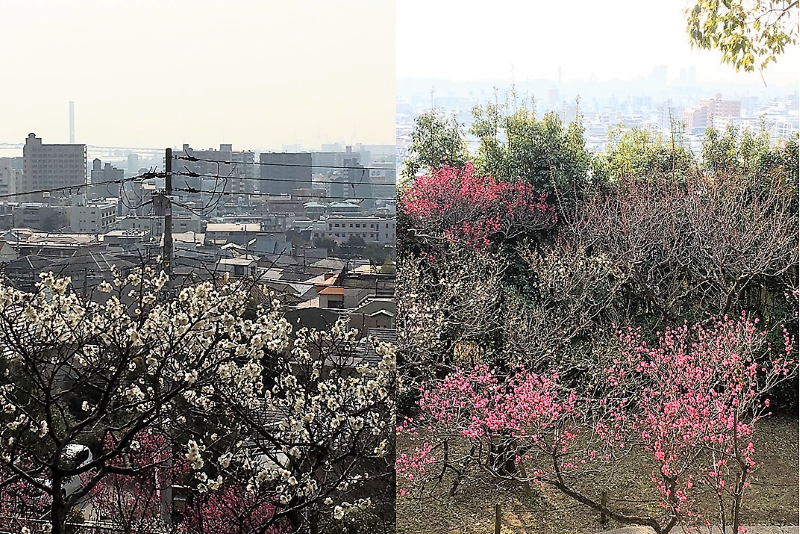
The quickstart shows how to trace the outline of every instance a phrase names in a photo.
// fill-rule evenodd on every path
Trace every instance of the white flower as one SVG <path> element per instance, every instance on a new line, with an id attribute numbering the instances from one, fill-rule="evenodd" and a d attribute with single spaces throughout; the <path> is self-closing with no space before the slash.
<path id="1" fill-rule="evenodd" d="M 211 490 L 217 490 L 222 484 L 222 476 L 220 475 L 219 474 L 216 480 L 209 480 L 208 485 Z"/>
<path id="2" fill-rule="evenodd" d="M 91 410 L 91 408 L 88 402 L 87 401 L 83 401 L 82 406 L 82 410 L 87 412 Z"/>
<path id="3" fill-rule="evenodd" d="M 229 452 L 219 457 L 219 462 L 220 466 L 224 468 L 228 468 L 230 464 L 232 456 L 233 455 Z"/>
<path id="4" fill-rule="evenodd" d="M 325 499 L 324 502 L 325 505 L 329 505 L 332 504 L 333 501 L 332 498 L 329 497 Z"/>
<path id="5" fill-rule="evenodd" d="M 184 456 L 191 462 L 193 470 L 198 470 L 202 468 L 204 464 L 203 460 L 200 453 L 200 448 L 194 440 L 190 440 L 187 445 L 189 450 Z"/>
<path id="6" fill-rule="evenodd" d="M 337 520 L 341 520 L 344 516 L 344 511 L 342 507 L 340 506 L 336 506 L 334 510 L 334 512 L 333 517 Z"/>

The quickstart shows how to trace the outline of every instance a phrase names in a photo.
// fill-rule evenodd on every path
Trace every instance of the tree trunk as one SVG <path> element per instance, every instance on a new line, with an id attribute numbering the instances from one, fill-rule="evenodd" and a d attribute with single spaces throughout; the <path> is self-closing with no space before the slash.
<path id="1" fill-rule="evenodd" d="M 62 494 L 62 484 L 61 478 L 55 476 L 52 482 L 53 498 L 51 509 L 51 534 L 65 534 L 66 524 L 67 511 L 66 503 Z"/>

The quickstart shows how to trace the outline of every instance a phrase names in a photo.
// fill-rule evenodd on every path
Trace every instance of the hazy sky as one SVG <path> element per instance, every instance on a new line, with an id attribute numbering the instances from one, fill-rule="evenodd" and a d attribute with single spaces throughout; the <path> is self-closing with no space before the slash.
<path id="1" fill-rule="evenodd" d="M 556 79 L 559 65 L 564 80 L 587 79 L 594 73 L 598 79 L 629 78 L 648 74 L 656 64 L 670 65 L 670 77 L 677 77 L 679 68 L 695 66 L 698 81 L 761 82 L 758 74 L 736 73 L 732 67 L 720 65 L 718 52 L 690 50 L 683 11 L 688 5 L 688 0 L 572 0 L 568 2 L 500 0 L 483 1 L 403 0 L 397 2 L 397 78 L 417 77 L 460 80 L 509 79 L 521 80 L 532 78 Z M 797 85 L 800 55 L 796 46 L 765 71 L 766 83 Z"/>
<path id="2" fill-rule="evenodd" d="M 233 143 L 234 149 L 270 148 L 298 142 L 311 147 L 327 142 L 394 144 L 395 48 L 395 2 L 391 0 L 73 0 L 0 0 L 0 142 L 21 142 L 32 131 L 46 143 L 69 142 L 68 101 L 75 101 L 77 142 L 96 145 L 155 147 L 178 146 L 187 142 L 195 148 L 217 147 L 222 142 Z"/>

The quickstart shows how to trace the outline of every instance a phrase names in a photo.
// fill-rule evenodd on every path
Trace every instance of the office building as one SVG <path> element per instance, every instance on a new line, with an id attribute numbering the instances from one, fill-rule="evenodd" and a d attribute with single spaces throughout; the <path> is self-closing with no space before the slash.
<path id="1" fill-rule="evenodd" d="M 312 189 L 312 153 L 260 153 L 260 176 L 261 180 L 259 184 L 260 192 L 272 195 L 290 195 L 294 189 Z"/>
<path id="2" fill-rule="evenodd" d="M 91 177 L 92 191 L 90 196 L 93 198 L 119 198 L 120 186 L 124 177 L 124 170 L 113 167 L 108 161 L 103 165 L 100 159 L 95 158 L 92 163 Z"/>

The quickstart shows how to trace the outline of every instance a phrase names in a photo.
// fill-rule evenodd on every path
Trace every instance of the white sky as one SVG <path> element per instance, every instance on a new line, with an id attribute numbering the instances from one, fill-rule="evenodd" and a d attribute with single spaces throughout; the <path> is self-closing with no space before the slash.
<path id="1" fill-rule="evenodd" d="M 325 142 L 394 144 L 395 46 L 395 1 L 387 0 L 0 0 L 0 142 L 23 142 L 28 132 L 35 132 L 46 143 L 61 143 L 69 141 L 68 101 L 75 101 L 76 142 L 102 146 L 167 147 L 189 143 L 195 148 L 217 147 L 222 142 L 233 143 L 235 149 L 280 148 L 282 144 L 301 143 L 310 148 Z"/>
<path id="2" fill-rule="evenodd" d="M 731 66 L 721 66 L 718 52 L 690 50 L 683 11 L 688 5 L 688 0 L 571 0 L 564 2 L 533 0 L 450 1 L 446 0 L 399 0 L 397 4 L 397 78 L 428 78 L 460 80 L 512 79 L 518 81 L 531 78 L 557 79 L 558 66 L 562 67 L 563 80 L 588 79 L 593 72 L 598 79 L 629 78 L 648 74 L 655 65 L 669 65 L 671 78 L 677 77 L 678 69 L 695 66 L 698 81 L 761 82 L 759 74 L 736 73 Z M 798 84 L 799 48 L 795 46 L 764 71 L 767 84 Z"/>

